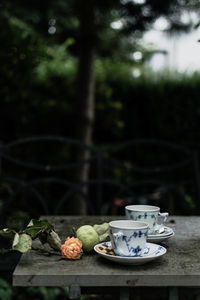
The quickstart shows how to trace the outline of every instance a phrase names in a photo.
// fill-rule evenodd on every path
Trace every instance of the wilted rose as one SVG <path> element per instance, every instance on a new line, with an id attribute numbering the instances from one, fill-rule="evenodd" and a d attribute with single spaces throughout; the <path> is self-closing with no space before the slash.
<path id="1" fill-rule="evenodd" d="M 73 260 L 80 259 L 82 252 L 82 242 L 77 238 L 71 237 L 67 237 L 64 244 L 62 246 L 61 244 L 61 249 L 62 257 L 70 259 L 75 259 Z"/>

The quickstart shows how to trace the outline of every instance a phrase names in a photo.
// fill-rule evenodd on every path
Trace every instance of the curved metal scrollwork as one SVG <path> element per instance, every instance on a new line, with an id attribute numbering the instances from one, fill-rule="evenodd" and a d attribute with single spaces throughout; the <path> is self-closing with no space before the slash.
<path id="1" fill-rule="evenodd" d="M 0 149 L 1 157 L 15 164 L 23 167 L 28 168 L 44 171 L 52 171 L 68 169 L 76 168 L 82 165 L 83 164 L 88 164 L 97 159 L 97 149 L 94 147 L 89 146 L 84 144 L 79 141 L 67 138 L 60 137 L 54 136 L 42 136 L 38 137 L 33 137 L 22 139 L 3 145 L 0 146 Z M 72 162 L 63 163 L 60 165 L 53 165 L 49 164 L 45 165 L 30 162 L 26 162 L 16 158 L 6 153 L 6 151 L 18 146 L 23 146 L 27 144 L 37 143 L 38 142 L 54 142 L 65 143 L 77 146 L 86 149 L 92 153 L 93 157 L 90 159 L 82 161 L 72 163 Z"/>
<path id="2" fill-rule="evenodd" d="M 137 140 L 133 140 L 129 141 L 113 146 L 109 146 L 104 148 L 104 152 L 105 152 L 111 155 L 111 159 L 110 157 L 105 158 L 108 164 L 122 168 L 123 168 L 128 171 L 134 171 L 142 173 L 153 173 L 170 172 L 174 170 L 182 168 L 192 163 L 193 158 L 192 153 L 192 151 L 186 147 L 168 142 L 166 141 L 157 140 L 153 139 L 139 139 Z M 158 166 L 157 167 L 156 162 L 154 166 L 149 168 L 145 167 L 141 167 L 134 164 L 130 164 L 122 163 L 113 158 L 114 153 L 118 152 L 121 150 L 125 149 L 130 148 L 134 149 L 135 146 L 143 146 L 147 147 L 150 146 L 161 147 L 159 146 L 164 147 L 165 151 L 166 152 L 173 151 L 177 153 L 184 154 L 185 158 L 178 162 L 174 162 L 166 166 Z"/>
<path id="3" fill-rule="evenodd" d="M 196 185 L 198 194 L 196 198 L 200 199 L 199 177 L 199 173 L 194 160 L 193 152 L 188 148 L 168 142 L 164 141 L 142 139 L 129 141 L 113 146 L 103 148 L 91 147 L 76 140 L 55 136 L 41 136 L 39 137 L 32 137 L 18 140 L 4 145 L 0 145 L 0 156 L 3 163 L 3 170 L 1 171 L 0 182 L 6 181 L 10 184 L 15 184 L 15 190 L 7 199 L 1 213 L 5 215 L 8 210 L 20 194 L 29 189 L 31 194 L 39 204 L 41 208 L 40 214 L 57 214 L 63 212 L 63 207 L 69 204 L 74 195 L 79 195 L 85 199 L 88 203 L 89 211 L 90 214 L 101 214 L 103 205 L 114 197 L 121 196 L 129 196 L 133 198 L 136 196 L 135 189 L 156 184 L 161 186 L 166 182 L 159 177 L 155 178 L 152 176 L 163 174 L 166 172 L 173 172 L 188 166 L 195 167 Z M 13 154 L 16 147 L 23 147 L 27 145 L 31 145 L 38 142 L 50 143 L 58 143 L 58 149 L 60 144 L 64 145 L 65 143 L 76 147 L 80 147 L 89 151 L 92 158 L 82 161 L 73 161 L 69 159 L 57 164 L 32 162 L 29 154 L 28 160 L 18 159 Z M 145 146 L 162 147 L 167 152 L 181 153 L 182 159 L 166 165 L 162 165 L 149 167 L 141 167 L 135 163 L 134 159 L 127 164 L 125 155 L 120 159 L 115 153 L 128 149 L 129 151 L 136 146 Z M 71 170 L 80 168 L 84 163 L 93 166 L 92 173 L 92 177 L 83 182 L 75 182 L 71 179 L 70 174 Z M 53 204 L 53 210 L 50 209 L 47 197 L 40 189 L 41 185 L 49 186 L 49 190 L 56 185 L 58 189 L 63 191 Z M 6 162 L 15 166 L 15 175 L 12 176 L 12 168 L 10 168 L 10 173 L 8 177 L 3 174 L 7 172 L 6 166 Z M 182 180 L 182 184 L 190 184 L 192 181 L 190 177 L 188 180 Z M 20 178 L 16 170 L 19 170 L 19 174 L 23 174 L 24 178 Z M 108 191 L 112 190 L 112 195 L 107 196 Z M 145 177 L 139 177 L 134 174 L 141 174 Z M 66 170 L 68 177 L 63 177 Z M 89 195 L 92 190 L 92 196 Z"/>

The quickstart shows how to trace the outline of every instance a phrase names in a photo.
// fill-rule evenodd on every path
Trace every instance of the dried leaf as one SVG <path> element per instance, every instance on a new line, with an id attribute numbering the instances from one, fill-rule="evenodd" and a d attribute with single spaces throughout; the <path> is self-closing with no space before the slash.
<path id="1" fill-rule="evenodd" d="M 54 231 L 52 231 L 48 234 L 47 238 L 47 242 L 51 247 L 52 248 L 56 250 L 60 250 L 61 248 L 61 242 L 60 238 L 56 232 Z"/>

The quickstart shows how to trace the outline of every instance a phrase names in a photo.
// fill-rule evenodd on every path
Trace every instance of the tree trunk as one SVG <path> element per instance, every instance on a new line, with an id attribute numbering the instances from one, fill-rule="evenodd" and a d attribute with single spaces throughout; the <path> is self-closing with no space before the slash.
<path id="1" fill-rule="evenodd" d="M 77 96 L 76 107 L 74 108 L 76 112 L 75 115 L 77 116 L 76 120 L 76 124 L 75 131 L 76 129 L 75 138 L 84 144 L 91 145 L 92 143 L 92 136 L 94 117 L 94 87 L 95 83 L 94 66 L 95 44 L 95 37 L 94 14 L 94 0 L 90 0 L 84 1 L 80 0 L 80 29 L 79 62 L 78 73 Z M 79 195 L 77 195 L 74 204 L 73 211 L 72 213 L 83 215 L 87 214 L 87 200 Z M 84 182 L 88 180 L 89 172 L 89 164 L 83 164 L 75 173 L 75 182 Z M 84 148 L 80 148 L 74 152 L 75 161 L 80 161 L 86 160 L 90 158 L 90 154 L 88 150 Z M 83 190 L 84 194 L 87 194 L 87 186 L 85 186 Z"/>

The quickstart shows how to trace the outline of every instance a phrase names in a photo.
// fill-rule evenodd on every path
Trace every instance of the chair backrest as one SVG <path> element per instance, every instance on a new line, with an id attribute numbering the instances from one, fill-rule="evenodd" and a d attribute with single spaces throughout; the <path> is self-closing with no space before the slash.
<path id="1" fill-rule="evenodd" d="M 140 139 L 128 141 L 117 145 L 107 147 L 104 149 L 105 157 L 104 166 L 106 172 L 113 172 L 109 175 L 114 178 L 118 175 L 122 183 L 130 187 L 134 193 L 134 197 L 124 197 L 124 204 L 137 203 L 159 205 L 173 213 L 193 213 L 200 214 L 200 208 L 199 176 L 198 155 L 186 147 L 165 141 L 150 139 Z"/>
<path id="2" fill-rule="evenodd" d="M 3 221 L 8 213 L 12 210 L 23 211 L 36 217 L 42 214 L 55 214 L 62 203 L 62 211 L 59 212 L 65 214 L 70 214 L 70 208 L 72 205 L 74 195 L 80 190 L 80 182 L 77 182 L 74 174 L 84 165 L 89 165 L 94 177 L 97 176 L 99 164 L 98 161 L 98 151 L 93 147 L 83 144 L 79 141 L 67 138 L 55 136 L 41 136 L 22 139 L 7 144 L 1 145 L 0 150 L 1 163 L 0 184 L 0 189 L 1 221 Z M 74 160 L 74 155 L 76 148 L 85 149 L 89 152 L 89 159 L 85 160 Z M 88 208 L 93 211 L 91 203 Z"/>
<path id="3" fill-rule="evenodd" d="M 0 219 L 3 223 L 9 216 L 9 222 L 21 217 L 37 217 L 43 214 L 71 214 L 72 206 L 84 200 L 87 204 L 87 214 L 97 215 L 104 214 L 124 214 L 124 205 L 132 203 L 146 203 L 160 206 L 171 213 L 190 214 L 200 214 L 200 179 L 197 154 L 185 147 L 164 141 L 152 140 L 134 140 L 104 148 L 91 147 L 83 144 L 76 140 L 55 136 L 42 136 L 18 140 L 1 146 L 0 151 Z M 84 165 L 89 166 L 90 170 L 88 180 L 76 181 L 77 177 L 72 175 Z M 85 160 L 74 159 L 74 153 L 77 147 L 89 151 L 89 159 Z M 10 215 L 10 211 L 15 211 L 15 215 Z"/>

